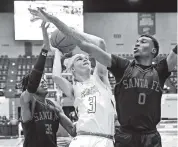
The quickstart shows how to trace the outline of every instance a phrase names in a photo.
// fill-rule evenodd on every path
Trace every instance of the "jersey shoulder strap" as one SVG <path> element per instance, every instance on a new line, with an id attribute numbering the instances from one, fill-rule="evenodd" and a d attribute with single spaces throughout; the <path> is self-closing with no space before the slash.
<path id="1" fill-rule="evenodd" d="M 123 75 L 119 82 L 116 83 L 116 85 L 120 84 L 124 78 L 125 77 L 132 71 L 132 70 L 131 66 L 132 68 L 135 64 L 135 60 L 132 60 L 129 64 L 125 70 Z"/>
<path id="2" fill-rule="evenodd" d="M 118 82 L 115 84 L 114 93 L 115 96 L 119 94 L 120 93 L 121 83 L 125 77 L 129 75 L 133 69 L 133 68 L 135 64 L 135 60 L 132 60 L 129 64 L 124 72 L 123 76 L 122 77 L 119 82 Z"/>

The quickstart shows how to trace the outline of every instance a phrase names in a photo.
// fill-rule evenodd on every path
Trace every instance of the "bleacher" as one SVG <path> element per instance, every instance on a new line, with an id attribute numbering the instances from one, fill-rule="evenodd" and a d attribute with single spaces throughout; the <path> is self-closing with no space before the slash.
<path id="1" fill-rule="evenodd" d="M 9 60 L 10 60 L 7 55 L 1 55 L 0 60 L 0 89 L 1 95 L 3 95 L 6 87 L 7 76 L 9 67 Z"/>
<path id="2" fill-rule="evenodd" d="M 0 91 L 2 96 L 4 94 L 7 98 L 11 98 L 20 97 L 21 91 L 21 87 L 19 86 L 20 82 L 24 75 L 25 75 L 30 72 L 34 65 L 38 57 L 39 56 L 25 56 L 19 55 L 18 58 L 8 58 L 7 54 L 3 56 L 1 56 L 0 61 Z M 56 96 L 56 92 L 52 78 L 52 68 L 54 56 L 48 56 L 46 62 L 44 72 L 47 76 L 47 80 L 49 91 L 48 97 L 53 98 L 57 97 Z"/>

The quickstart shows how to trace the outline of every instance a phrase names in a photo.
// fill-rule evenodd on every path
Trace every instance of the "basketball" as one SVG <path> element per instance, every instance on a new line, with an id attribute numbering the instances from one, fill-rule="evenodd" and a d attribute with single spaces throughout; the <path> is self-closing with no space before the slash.
<path id="1" fill-rule="evenodd" d="M 68 53 L 75 49 L 76 45 L 74 39 L 72 37 L 64 35 L 62 32 L 57 29 L 53 32 L 52 32 L 50 40 L 52 46 L 59 49 L 62 53 Z"/>

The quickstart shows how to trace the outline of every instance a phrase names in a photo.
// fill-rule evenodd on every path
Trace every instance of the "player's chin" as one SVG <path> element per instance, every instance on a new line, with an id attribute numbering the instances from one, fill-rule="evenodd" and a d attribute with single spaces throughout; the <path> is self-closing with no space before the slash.
<path id="1" fill-rule="evenodd" d="M 46 97 L 47 93 L 48 95 L 48 90 L 41 88 L 39 89 L 38 89 L 36 93 L 37 95 L 42 97 Z"/>
<path id="2" fill-rule="evenodd" d="M 91 70 L 91 66 L 89 65 L 85 65 L 84 67 L 83 65 L 83 69 L 89 71 L 87 70 Z"/>
<path id="3" fill-rule="evenodd" d="M 137 58 L 141 55 L 137 52 L 135 53 L 133 53 L 134 58 Z"/>
<path id="4" fill-rule="evenodd" d="M 43 96 L 45 99 L 46 95 L 47 97 L 48 91 L 44 91 L 46 90 L 42 91 L 40 94 L 42 98 Z"/>

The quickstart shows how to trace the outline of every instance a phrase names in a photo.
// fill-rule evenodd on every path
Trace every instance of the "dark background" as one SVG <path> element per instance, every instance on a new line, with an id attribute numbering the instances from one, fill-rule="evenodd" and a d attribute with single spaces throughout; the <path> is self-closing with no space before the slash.
<path id="1" fill-rule="evenodd" d="M 177 0 L 83 0 L 84 2 L 84 12 L 177 12 Z M 13 4 L 14 0 L 0 0 L 0 12 L 14 12 L 14 9 Z M 135 3 L 131 3 L 128 1 L 140 1 Z"/>

